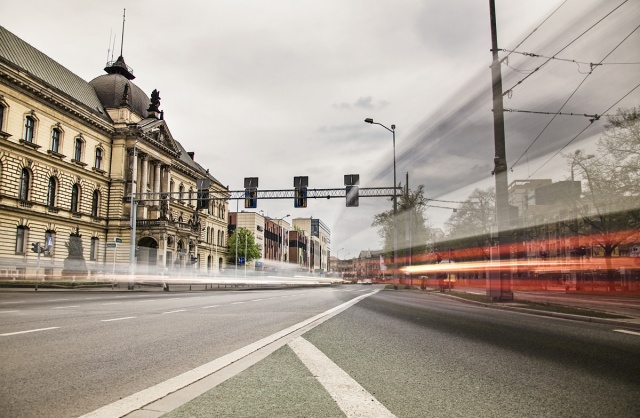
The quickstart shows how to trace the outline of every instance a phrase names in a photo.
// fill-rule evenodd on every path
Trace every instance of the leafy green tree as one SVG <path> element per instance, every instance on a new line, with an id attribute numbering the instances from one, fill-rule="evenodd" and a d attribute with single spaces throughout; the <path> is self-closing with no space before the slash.
<path id="1" fill-rule="evenodd" d="M 253 260 L 259 259 L 261 255 L 261 248 L 255 241 L 255 236 L 247 229 L 242 227 L 233 231 L 231 236 L 228 241 L 228 262 L 235 263 L 237 258 L 244 257 L 247 263 Z M 237 255 L 236 252 L 236 241 L 237 243 Z"/>
<path id="2" fill-rule="evenodd" d="M 426 252 L 427 248 L 427 244 L 430 240 L 431 234 L 430 230 L 427 226 L 427 219 L 425 213 L 427 206 L 427 199 L 424 194 L 424 186 L 420 185 L 416 190 L 412 190 L 406 187 L 401 195 L 398 199 L 397 208 L 398 215 L 396 221 L 398 250 L 397 251 L 399 258 Z M 393 255 L 394 235 L 394 214 L 393 208 L 375 215 L 372 226 L 377 228 L 379 236 L 382 238 L 383 252 L 388 256 Z M 389 200 L 393 203 L 393 197 Z"/>

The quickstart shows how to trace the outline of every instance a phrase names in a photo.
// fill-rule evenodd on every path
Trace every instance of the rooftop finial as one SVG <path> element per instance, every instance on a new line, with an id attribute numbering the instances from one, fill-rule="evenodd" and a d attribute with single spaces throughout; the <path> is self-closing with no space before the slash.
<path id="1" fill-rule="evenodd" d="M 127 8 L 123 9 L 123 21 L 122 30 L 121 43 L 121 47 L 120 56 L 123 56 L 123 47 L 124 37 L 125 19 L 126 13 L 126 9 Z"/>

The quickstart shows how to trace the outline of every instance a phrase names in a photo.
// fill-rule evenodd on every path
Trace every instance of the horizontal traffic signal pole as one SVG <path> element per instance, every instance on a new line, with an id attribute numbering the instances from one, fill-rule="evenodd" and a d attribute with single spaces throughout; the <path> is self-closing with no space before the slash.
<path id="1" fill-rule="evenodd" d="M 183 193 L 182 199 L 180 199 L 179 192 L 143 193 L 137 193 L 136 202 L 157 202 L 169 198 L 172 200 L 192 201 L 231 200 L 242 200 L 246 199 L 246 192 L 244 189 L 235 191 L 209 191 L 209 196 L 198 198 L 195 196 L 191 199 Z M 359 198 L 374 197 L 393 197 L 395 192 L 395 196 L 400 197 L 402 194 L 402 187 L 370 187 L 372 188 L 359 187 Z M 343 186 L 342 188 L 330 188 L 326 189 L 308 188 L 306 190 L 308 199 L 317 199 L 346 198 L 346 190 Z M 295 198 L 296 189 L 285 189 L 263 190 L 255 190 L 257 199 L 291 199 Z M 122 202 L 130 202 L 130 197 L 124 197 Z"/>

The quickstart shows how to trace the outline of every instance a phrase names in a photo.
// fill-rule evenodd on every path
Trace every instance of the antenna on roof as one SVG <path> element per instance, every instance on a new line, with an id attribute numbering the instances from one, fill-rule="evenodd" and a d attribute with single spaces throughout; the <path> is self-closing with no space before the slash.
<path id="1" fill-rule="evenodd" d="M 120 56 L 122 56 L 123 52 L 124 33 L 125 23 L 126 7 L 123 12 L 123 19 L 122 32 L 121 43 L 121 47 Z"/>
<path id="2" fill-rule="evenodd" d="M 112 34 L 112 28 L 110 31 L 110 34 L 108 46 L 107 57 L 106 62 L 109 62 L 109 57 L 111 52 Z"/>

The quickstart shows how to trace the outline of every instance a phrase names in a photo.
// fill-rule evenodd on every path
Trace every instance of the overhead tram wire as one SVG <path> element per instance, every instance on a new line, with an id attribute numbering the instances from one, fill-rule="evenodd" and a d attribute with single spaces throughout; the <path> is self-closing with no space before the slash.
<path id="1" fill-rule="evenodd" d="M 592 62 L 588 62 L 580 61 L 573 59 L 553 57 L 550 57 L 538 54 L 513 50 L 504 49 L 500 49 L 501 52 L 507 52 L 510 54 L 517 54 L 530 57 L 537 58 L 542 58 L 559 61 L 573 63 L 580 65 L 586 65 L 590 66 L 590 70 L 593 70 L 593 67 L 598 66 L 621 65 L 640 65 L 640 62 L 623 62 L 601 63 L 595 64 Z M 535 70 L 520 70 L 505 64 L 506 65 L 513 70 L 517 72 L 531 72 Z M 582 72 L 579 69 L 579 73 L 586 74 Z"/>
<path id="2" fill-rule="evenodd" d="M 529 179 L 534 175 L 554 158 L 580 136 L 584 132 L 593 125 L 593 121 L 584 128 L 561 148 L 532 173 L 526 178 Z M 607 113 L 633 92 L 640 87 L 640 84 L 638 84 L 612 105 L 602 113 Z"/>
<path id="3" fill-rule="evenodd" d="M 600 19 L 583 32 L 562 48 L 552 56 L 554 57 L 566 49 L 587 33 L 622 6 L 630 0 L 624 0 L 621 4 L 616 7 Z M 528 78 L 539 70 L 552 60 L 554 58 L 549 58 L 543 63 L 522 79 L 515 84 L 515 85 L 503 92 L 503 96 L 511 94 L 514 89 Z"/>
<path id="4" fill-rule="evenodd" d="M 545 23 L 569 0 L 566 0 L 561 4 L 546 18 L 535 28 L 519 43 L 513 48 L 516 49 L 519 47 L 530 37 Z M 510 52 L 508 55 L 503 58 L 500 62 L 501 63 L 508 59 Z"/>
<path id="5" fill-rule="evenodd" d="M 538 135 L 521 155 L 513 164 L 511 167 L 511 171 L 513 172 L 513 168 L 517 165 L 524 155 L 526 155 L 531 148 L 540 137 L 561 112 L 562 110 L 585 82 L 592 73 L 593 72 L 589 72 L 583 79 L 576 88 L 544 127 Z M 601 64 L 627 40 L 640 26 L 639 24 L 610 51 L 603 57 L 597 65 Z M 599 120 L 602 115 L 595 114 L 590 120 L 592 124 L 595 120 Z"/>

